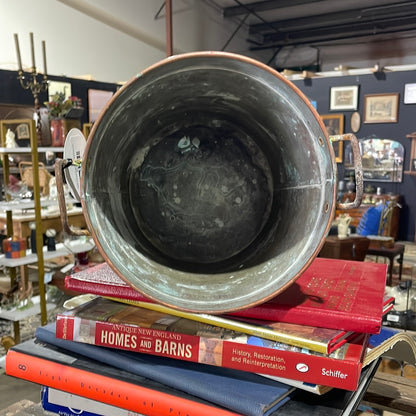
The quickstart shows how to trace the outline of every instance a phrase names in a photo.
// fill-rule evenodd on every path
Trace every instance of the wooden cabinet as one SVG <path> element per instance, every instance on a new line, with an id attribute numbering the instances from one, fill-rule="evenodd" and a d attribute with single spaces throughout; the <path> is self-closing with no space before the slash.
<path id="1" fill-rule="evenodd" d="M 366 255 L 370 242 L 370 240 L 365 237 L 359 236 L 353 236 L 345 238 L 338 238 L 338 236 L 331 235 L 326 237 L 325 242 L 319 254 L 319 257 L 348 260 L 363 261 Z"/>
<path id="2" fill-rule="evenodd" d="M 336 210 L 335 218 L 341 214 L 346 212 L 352 217 L 351 226 L 357 227 L 365 211 L 370 207 L 388 201 L 394 202 L 394 206 L 389 220 L 382 235 L 392 237 L 396 240 L 398 240 L 400 212 L 400 195 L 384 194 L 379 195 L 373 194 L 364 194 L 361 205 L 357 208 L 345 210 Z M 344 201 L 352 201 L 355 197 L 354 193 L 344 195 Z"/>

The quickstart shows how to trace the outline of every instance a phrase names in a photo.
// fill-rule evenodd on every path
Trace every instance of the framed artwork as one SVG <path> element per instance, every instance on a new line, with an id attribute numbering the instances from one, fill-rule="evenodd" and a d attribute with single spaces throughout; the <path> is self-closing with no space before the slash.
<path id="1" fill-rule="evenodd" d="M 35 110 L 33 106 L 20 105 L 10 104 L 0 104 L 0 120 L 4 121 L 14 119 L 30 119 L 35 118 Z M 42 137 L 42 146 L 49 146 L 51 141 L 50 134 L 48 111 L 45 107 L 41 107 L 40 110 L 41 119 Z M 29 145 L 29 140 L 25 141 L 22 139 L 16 144 L 21 147 Z"/>
<path id="2" fill-rule="evenodd" d="M 353 86 L 332 87 L 330 90 L 330 110 L 357 110 L 358 106 L 358 94 L 359 88 L 358 84 Z"/>
<path id="3" fill-rule="evenodd" d="M 82 131 L 85 138 L 86 139 L 88 139 L 88 137 L 92 128 L 93 123 L 84 123 L 82 127 Z"/>
<path id="4" fill-rule="evenodd" d="M 50 80 L 52 81 L 48 81 L 48 93 L 49 101 L 53 100 L 52 99 L 52 96 L 58 93 L 64 95 L 65 99 L 68 99 L 72 94 L 72 88 L 71 83 L 58 81 L 54 81 Z"/>
<path id="5" fill-rule="evenodd" d="M 329 136 L 334 135 L 343 134 L 344 130 L 344 114 L 325 114 L 320 116 L 326 128 L 327 132 Z M 334 150 L 337 163 L 342 163 L 343 159 L 343 142 L 341 141 L 332 142 Z"/>
<path id="6" fill-rule="evenodd" d="M 404 93 L 404 104 L 415 104 L 416 102 L 416 83 L 412 83 L 410 84 L 405 84 Z"/>
<path id="7" fill-rule="evenodd" d="M 7 120 L 1 120 L 0 125 L 1 143 L 2 147 L 26 147 L 30 146 L 30 141 L 36 134 L 36 127 L 34 119 L 9 119 Z"/>
<path id="8" fill-rule="evenodd" d="M 94 123 L 97 120 L 98 116 L 107 103 L 112 97 L 114 93 L 111 91 L 88 89 L 89 119 L 90 123 Z"/>
<path id="9" fill-rule="evenodd" d="M 364 100 L 364 123 L 395 123 L 398 121 L 398 117 L 399 93 L 388 93 L 386 94 L 377 94 L 365 95 Z"/>

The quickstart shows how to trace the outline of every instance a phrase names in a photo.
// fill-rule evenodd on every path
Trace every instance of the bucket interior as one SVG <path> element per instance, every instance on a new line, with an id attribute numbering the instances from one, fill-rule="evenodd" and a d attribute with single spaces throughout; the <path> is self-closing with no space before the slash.
<path id="1" fill-rule="evenodd" d="M 120 276 L 142 293 L 167 305 L 193 311 L 221 312 L 243 308 L 260 302 L 276 294 L 296 278 L 315 256 L 327 231 L 334 209 L 335 183 L 333 153 L 315 112 L 295 87 L 272 70 L 251 60 L 225 54 L 201 54 L 187 55 L 164 61 L 134 79 L 119 91 L 96 123 L 90 136 L 83 162 L 83 205 L 90 230 L 103 255 Z"/>

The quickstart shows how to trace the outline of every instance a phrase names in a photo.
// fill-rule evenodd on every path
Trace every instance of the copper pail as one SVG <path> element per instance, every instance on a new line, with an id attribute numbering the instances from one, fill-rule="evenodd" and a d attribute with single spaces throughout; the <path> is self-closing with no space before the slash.
<path id="1" fill-rule="evenodd" d="M 243 56 L 219 52 L 198 52 L 170 57 L 145 70 L 119 90 L 101 114 L 90 133 L 82 163 L 81 184 L 82 204 L 88 227 L 101 253 L 112 268 L 135 289 L 160 303 L 179 309 L 196 312 L 219 313 L 245 308 L 265 301 L 288 287 L 308 266 L 318 253 L 333 219 L 336 202 L 336 162 L 330 139 L 320 118 L 308 100 L 294 85 L 268 66 Z M 337 136 L 331 140 L 343 140 Z"/>

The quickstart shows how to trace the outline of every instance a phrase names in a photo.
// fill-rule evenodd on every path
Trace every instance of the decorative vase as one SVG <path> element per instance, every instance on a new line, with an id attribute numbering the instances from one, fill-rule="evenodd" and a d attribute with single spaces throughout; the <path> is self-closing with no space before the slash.
<path id="1" fill-rule="evenodd" d="M 50 120 L 51 138 L 51 145 L 54 147 L 60 147 L 64 146 L 65 140 L 67 134 L 71 128 L 81 128 L 81 124 L 80 120 L 75 119 L 59 118 L 54 118 Z"/>
<path id="2" fill-rule="evenodd" d="M 51 138 L 51 145 L 54 147 L 60 147 L 64 146 L 65 138 L 65 120 L 62 118 L 54 118 L 50 120 Z"/>

